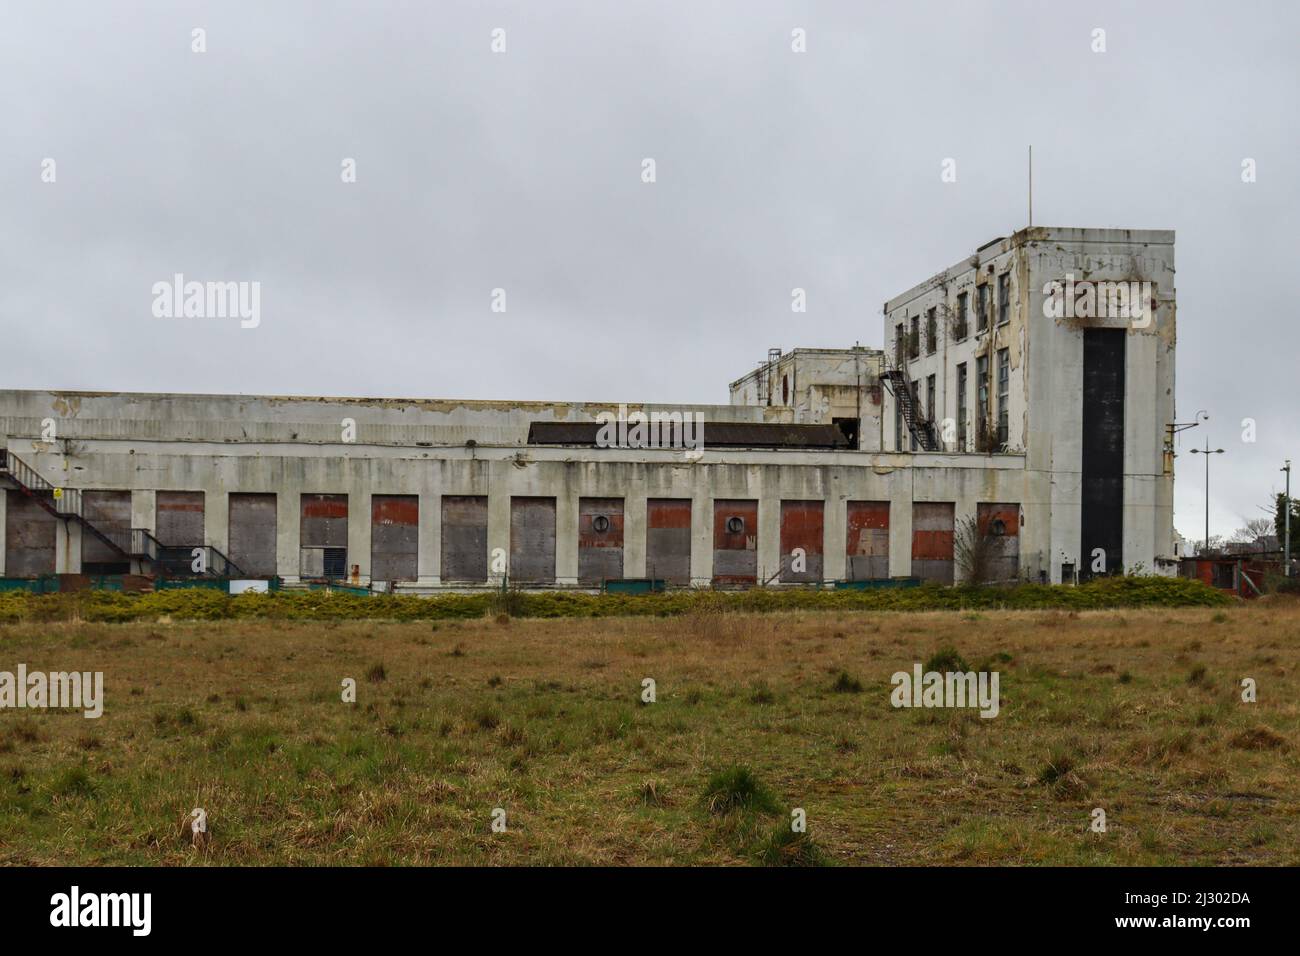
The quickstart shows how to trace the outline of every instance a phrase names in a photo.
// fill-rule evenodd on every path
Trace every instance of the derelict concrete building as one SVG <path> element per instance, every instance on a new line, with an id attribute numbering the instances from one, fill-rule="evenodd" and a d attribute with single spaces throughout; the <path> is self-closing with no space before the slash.
<path id="1" fill-rule="evenodd" d="M 421 592 L 513 582 L 530 587 L 596 587 L 608 579 L 654 577 L 679 585 L 813 584 L 914 575 L 947 583 L 959 577 L 953 547 L 967 518 L 996 540 L 996 577 L 1061 581 L 1096 568 L 1173 571 L 1172 466 L 1167 430 L 1173 419 L 1174 300 L 1172 232 L 1030 228 L 996 241 L 884 305 L 887 349 L 777 349 L 731 387 L 731 404 L 713 406 L 21 391 L 0 391 L 0 577 L 125 573 L 283 578 L 286 584 L 339 577 Z"/>

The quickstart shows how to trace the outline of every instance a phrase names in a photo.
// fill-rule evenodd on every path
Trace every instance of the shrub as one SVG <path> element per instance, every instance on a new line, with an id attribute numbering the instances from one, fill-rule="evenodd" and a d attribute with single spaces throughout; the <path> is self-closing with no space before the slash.
<path id="1" fill-rule="evenodd" d="M 65 797 L 78 796 L 92 796 L 96 790 L 94 782 L 87 771 L 82 766 L 68 768 L 57 775 L 50 784 L 50 791 L 52 795 Z"/>
<path id="2" fill-rule="evenodd" d="M 766 866 L 778 866 L 811 867 L 828 865 L 828 860 L 823 852 L 806 831 L 801 833 L 794 832 L 788 824 L 783 823 L 776 828 L 759 850 L 759 861 Z"/>
<path id="3" fill-rule="evenodd" d="M 862 692 L 863 686 L 860 680 L 851 676 L 845 671 L 841 671 L 832 686 L 833 691 L 839 693 L 850 693 L 857 694 Z"/>
<path id="4" fill-rule="evenodd" d="M 489 614 L 537 618 L 694 615 L 713 627 L 729 612 L 895 610 L 965 610 L 1023 609 L 1071 611 L 1123 607 L 1224 607 L 1236 600 L 1196 580 L 1150 576 L 1115 576 L 1095 579 L 1073 588 L 1026 583 L 1008 587 L 924 585 L 920 587 L 858 590 L 778 589 L 762 588 L 726 593 L 684 589 L 646 595 L 598 594 L 559 591 L 525 592 L 516 588 L 479 594 L 448 594 L 429 598 L 400 594 L 360 595 L 297 590 L 231 596 L 214 589 L 177 589 L 138 594 L 94 590 L 40 595 L 25 591 L 0 591 L 0 623 L 71 621 L 106 623 L 168 619 L 177 621 L 254 619 L 334 621 L 357 620 L 427 621 L 480 619 Z"/>
<path id="5" fill-rule="evenodd" d="M 1075 764 L 1074 759 L 1063 753 L 1056 753 L 1049 757 L 1048 761 L 1040 771 L 1037 779 L 1039 783 L 1049 785 L 1054 784 L 1073 771 Z"/>
<path id="6" fill-rule="evenodd" d="M 1285 738 L 1275 732 L 1269 727 L 1262 725 L 1240 732 L 1231 739 L 1231 745 L 1240 749 L 1255 750 L 1274 749 L 1283 748 L 1286 744 Z"/>
<path id="7" fill-rule="evenodd" d="M 779 808 L 774 795 L 762 784 L 747 766 L 733 766 L 711 775 L 705 790 L 704 803 L 710 813 L 723 814 L 738 810 L 749 810 L 768 813 L 778 812 Z"/>
<path id="8" fill-rule="evenodd" d="M 939 650 L 927 660 L 924 668 L 926 672 L 937 672 L 941 673 L 958 672 L 966 672 L 971 669 L 963 657 L 954 648 L 948 647 Z"/>

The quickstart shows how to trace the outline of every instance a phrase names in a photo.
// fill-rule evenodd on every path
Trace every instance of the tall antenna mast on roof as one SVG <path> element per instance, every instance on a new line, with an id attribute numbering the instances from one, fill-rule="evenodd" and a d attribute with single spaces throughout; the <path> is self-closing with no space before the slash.
<path id="1" fill-rule="evenodd" d="M 1033 181 L 1032 174 L 1033 170 L 1032 159 L 1032 145 L 1029 145 L 1028 150 L 1028 226 L 1032 228 L 1032 195 Z"/>

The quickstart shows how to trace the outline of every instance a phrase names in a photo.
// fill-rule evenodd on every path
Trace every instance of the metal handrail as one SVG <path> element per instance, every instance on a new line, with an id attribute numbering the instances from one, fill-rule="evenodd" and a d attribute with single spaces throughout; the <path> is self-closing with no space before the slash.
<path id="1" fill-rule="evenodd" d="M 144 558 L 152 562 L 158 560 L 161 544 L 147 529 L 133 529 L 129 531 L 130 541 L 129 550 L 132 555 Z"/>
<path id="2" fill-rule="evenodd" d="M 60 515 L 82 517 L 82 495 L 80 489 L 60 488 L 55 488 L 53 492 L 55 508 Z"/>
<path id="3" fill-rule="evenodd" d="M 213 577 L 241 577 L 244 573 L 241 568 L 218 549 L 210 545 L 164 545 L 159 542 L 157 559 L 165 576 L 176 577 L 206 576 Z M 201 551 L 203 571 L 194 571 L 195 551 Z"/>

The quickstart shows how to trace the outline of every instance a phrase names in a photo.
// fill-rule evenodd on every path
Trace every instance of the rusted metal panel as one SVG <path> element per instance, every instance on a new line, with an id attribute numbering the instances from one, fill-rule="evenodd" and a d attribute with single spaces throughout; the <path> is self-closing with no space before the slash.
<path id="1" fill-rule="evenodd" d="M 624 531 L 624 499 L 614 498 L 579 498 L 579 583 L 586 585 L 597 585 L 606 579 L 617 579 L 623 577 Z"/>
<path id="2" fill-rule="evenodd" d="M 756 500 L 720 499 L 714 501 L 714 557 L 713 580 L 716 585 L 753 585 L 757 580 L 758 504 Z"/>
<path id="3" fill-rule="evenodd" d="M 992 581 L 1009 581 L 1019 578 L 1019 538 L 1020 508 L 1018 503 L 978 503 L 977 508 L 977 526 L 980 534 L 989 536 L 992 552 L 988 572 Z"/>
<path id="4" fill-rule="evenodd" d="M 1088 328 L 1084 330 L 1082 400 L 1081 553 L 1079 571 L 1081 579 L 1091 577 L 1095 551 L 1100 548 L 1108 575 L 1122 573 L 1124 438 L 1126 347 L 1127 333 L 1125 329 Z"/>
<path id="5" fill-rule="evenodd" d="M 912 576 L 947 584 L 954 583 L 954 542 L 955 508 L 953 503 L 930 503 L 918 502 L 913 505 Z"/>
<path id="6" fill-rule="evenodd" d="M 229 497 L 228 556 L 248 577 L 270 577 L 277 573 L 277 544 L 276 495 L 265 493 L 231 493 Z"/>
<path id="7" fill-rule="evenodd" d="M 203 492 L 175 491 L 157 491 L 156 496 L 156 519 L 154 536 L 164 545 L 175 546 L 196 546 L 205 544 L 205 497 Z"/>
<path id="8" fill-rule="evenodd" d="M 781 501 L 780 545 L 781 559 L 780 581 L 785 582 L 818 582 L 822 581 L 823 563 L 824 508 L 823 501 Z M 796 549 L 800 550 L 802 555 L 796 555 Z"/>
<path id="9" fill-rule="evenodd" d="M 57 519 L 46 511 L 33 499 L 15 490 L 7 490 L 6 518 L 5 575 L 11 577 L 31 577 L 55 572 Z"/>
<path id="10" fill-rule="evenodd" d="M 442 496 L 441 504 L 441 579 L 445 582 L 482 583 L 488 580 L 488 500 L 486 496 Z"/>
<path id="11" fill-rule="evenodd" d="M 885 579 L 889 577 L 889 547 L 890 503 L 886 501 L 848 501 L 847 506 L 847 541 L 846 545 L 847 575 L 850 580 L 868 580 Z"/>
<path id="12" fill-rule="evenodd" d="M 418 577 L 418 546 L 419 500 L 418 495 L 372 495 L 371 555 L 371 579 L 378 581 L 415 581 Z"/>
<path id="13" fill-rule="evenodd" d="M 344 577 L 347 569 L 348 519 L 348 496 L 344 494 L 301 494 L 300 499 L 300 575 L 307 578 Z"/>
<path id="14" fill-rule="evenodd" d="M 556 503 L 553 497 L 511 497 L 510 578 L 520 583 L 554 583 L 556 574 Z"/>
<path id="15" fill-rule="evenodd" d="M 685 585 L 690 584 L 691 544 L 691 499 L 652 499 L 647 501 L 647 548 L 646 571 L 648 577 L 662 579 L 672 584 Z"/>
<path id="16" fill-rule="evenodd" d="M 302 494 L 300 498 L 300 541 L 302 547 L 346 547 L 348 542 L 348 494 Z"/>
<path id="17" fill-rule="evenodd" d="M 793 448 L 830 450 L 851 448 L 851 444 L 837 425 L 829 424 L 759 423 L 751 422 L 704 422 L 701 433 L 693 425 L 686 430 L 693 439 L 702 438 L 704 447 Z M 599 422 L 531 422 L 527 444 L 595 446 L 603 424 Z M 656 447 L 682 447 L 677 427 L 664 424 L 661 428 L 659 441 Z"/>
<path id="18" fill-rule="evenodd" d="M 126 551 L 130 546 L 131 510 L 131 493 L 127 491 L 95 491 L 87 490 L 82 493 L 82 514 L 92 525 Z M 82 531 L 82 569 L 85 574 L 117 574 L 130 572 L 130 561 L 122 554 L 114 551 L 94 534 Z"/>

